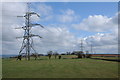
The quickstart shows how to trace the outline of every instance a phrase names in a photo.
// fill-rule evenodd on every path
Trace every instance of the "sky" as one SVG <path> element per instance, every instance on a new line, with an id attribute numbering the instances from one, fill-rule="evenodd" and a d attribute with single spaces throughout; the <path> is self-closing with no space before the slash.
<path id="1" fill-rule="evenodd" d="M 42 28 L 38 26 L 33 27 L 31 31 L 33 33 L 39 35 L 43 37 L 42 39 L 37 38 L 33 38 L 34 42 L 34 47 L 39 54 L 45 54 L 49 51 L 51 50 L 55 52 L 56 50 L 58 53 L 62 53 L 70 51 L 70 52 L 74 51 L 78 51 L 80 50 L 80 46 L 81 40 L 83 41 L 84 51 L 89 51 L 90 53 L 90 47 L 92 44 L 93 48 L 93 53 L 110 53 L 114 54 L 118 53 L 118 23 L 117 23 L 119 11 L 118 13 L 118 3 L 116 2 L 31 2 L 30 7 L 30 11 L 32 11 L 36 12 L 40 15 L 40 19 L 36 16 L 31 16 L 31 22 L 34 23 L 39 23 L 41 24 L 46 28 Z M 22 44 L 22 39 L 16 39 L 16 37 L 18 37 L 23 36 L 24 30 L 14 28 L 19 27 L 25 26 L 24 22 L 24 18 L 18 18 L 15 16 L 23 16 L 27 10 L 27 6 L 26 3 L 22 2 L 6 2 L 2 4 L 2 14 L 0 17 L 2 17 L 2 21 L 0 21 L 1 24 L 2 22 L 2 53 L 6 55 L 7 54 L 15 54 L 17 55 L 19 51 Z"/>

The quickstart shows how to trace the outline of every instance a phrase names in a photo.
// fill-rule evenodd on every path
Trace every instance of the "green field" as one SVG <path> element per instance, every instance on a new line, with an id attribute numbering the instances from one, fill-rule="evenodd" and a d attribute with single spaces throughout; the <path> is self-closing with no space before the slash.
<path id="1" fill-rule="evenodd" d="M 39 57 L 41 58 L 37 60 L 33 60 L 27 61 L 23 59 L 22 61 L 16 61 L 16 59 L 3 59 L 2 63 L 3 73 L 2 71 L 3 78 L 118 78 L 118 62 L 106 61 L 102 60 L 86 59 L 87 58 L 81 59 L 72 59 L 70 58 L 75 56 L 63 56 L 61 57 L 65 59 L 54 59 L 54 57 L 51 57 L 53 58 L 49 60 L 48 57 L 42 56 L 44 57 Z M 69 59 L 66 59 L 67 58 Z"/>

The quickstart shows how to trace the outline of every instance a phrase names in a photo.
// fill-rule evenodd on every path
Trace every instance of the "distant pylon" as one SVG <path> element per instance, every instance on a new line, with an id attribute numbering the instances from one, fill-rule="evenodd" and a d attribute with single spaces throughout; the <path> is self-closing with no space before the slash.
<path id="1" fill-rule="evenodd" d="M 40 17 L 37 13 L 33 12 L 30 11 L 30 3 L 27 3 L 28 9 L 28 10 L 24 16 L 16 16 L 19 17 L 24 17 L 25 19 L 25 26 L 18 28 L 15 29 L 23 29 L 24 30 L 24 34 L 23 37 L 16 37 L 19 38 L 23 38 L 23 40 L 21 48 L 19 52 L 19 56 L 22 56 L 24 54 L 26 58 L 26 60 L 30 60 L 31 53 L 33 56 L 34 54 L 34 56 L 36 60 L 38 54 L 34 48 L 33 47 L 33 41 L 32 37 L 36 37 L 43 38 L 41 36 L 37 35 L 31 33 L 31 30 L 33 26 L 38 26 L 38 25 L 42 27 L 43 28 L 44 28 L 41 24 L 35 23 L 37 24 L 32 24 L 30 20 L 30 17 L 33 15 L 38 15 L 36 16 Z M 31 50 L 35 51 L 32 53 Z"/>
<path id="2" fill-rule="evenodd" d="M 83 53 L 83 40 L 81 38 L 80 48 Z"/>
<path id="3" fill-rule="evenodd" d="M 91 55 L 93 52 L 93 46 L 91 42 Z"/>

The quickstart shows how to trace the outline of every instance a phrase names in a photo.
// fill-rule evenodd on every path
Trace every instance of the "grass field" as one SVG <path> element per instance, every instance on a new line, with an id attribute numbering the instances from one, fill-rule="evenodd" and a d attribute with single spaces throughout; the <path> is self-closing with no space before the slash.
<path id="1" fill-rule="evenodd" d="M 21 61 L 16 61 L 16 59 L 3 59 L 2 63 L 3 69 L 3 78 L 118 78 L 118 62 L 106 61 L 102 60 L 86 59 L 70 59 L 70 57 L 74 57 L 75 56 L 62 56 L 62 58 L 65 57 L 63 58 L 65 59 L 56 59 L 55 60 L 53 56 L 52 59 L 49 60 L 48 57 L 44 57 L 46 56 L 42 57 L 38 60 L 33 60 L 33 59 L 30 61 L 23 60 Z M 67 59 L 66 60 L 65 58 L 69 58 Z"/>

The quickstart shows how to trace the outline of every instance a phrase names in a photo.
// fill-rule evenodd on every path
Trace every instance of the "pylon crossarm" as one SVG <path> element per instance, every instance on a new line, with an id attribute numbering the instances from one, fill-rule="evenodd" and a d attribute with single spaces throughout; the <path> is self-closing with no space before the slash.
<path id="1" fill-rule="evenodd" d="M 25 25 L 24 27 L 18 27 L 14 29 L 22 29 L 26 30 L 26 29 Z"/>
<path id="2" fill-rule="evenodd" d="M 22 37 L 16 37 L 16 39 L 20 38 L 24 38 Z"/>
<path id="3" fill-rule="evenodd" d="M 36 24 L 38 23 L 34 24 L 30 24 L 30 26 L 39 26 L 43 28 L 45 28 L 40 24 Z"/>
<path id="4" fill-rule="evenodd" d="M 14 28 L 17 29 L 22 29 L 22 27 L 16 27 L 18 28 Z"/>
<path id="5" fill-rule="evenodd" d="M 16 16 L 19 17 L 25 17 L 23 16 Z"/>
<path id="6" fill-rule="evenodd" d="M 36 36 L 40 38 L 43 38 L 41 36 L 37 35 L 31 34 L 31 37 L 35 37 Z"/>
<path id="7" fill-rule="evenodd" d="M 22 37 L 16 37 L 16 39 L 21 38 L 27 39 L 28 37 L 29 36 L 24 36 Z"/>
<path id="8" fill-rule="evenodd" d="M 37 13 L 33 12 L 29 12 L 28 15 L 29 13 L 31 17 L 32 13 L 34 16 L 34 14 L 38 16 L 39 17 L 40 17 Z"/>
<path id="9" fill-rule="evenodd" d="M 30 37 L 37 37 L 42 38 L 42 37 L 38 35 L 33 35 L 32 33 L 32 35 L 20 37 L 16 37 L 16 39 L 21 38 L 25 38 L 26 39 Z"/>

